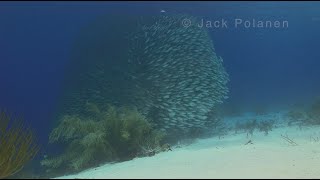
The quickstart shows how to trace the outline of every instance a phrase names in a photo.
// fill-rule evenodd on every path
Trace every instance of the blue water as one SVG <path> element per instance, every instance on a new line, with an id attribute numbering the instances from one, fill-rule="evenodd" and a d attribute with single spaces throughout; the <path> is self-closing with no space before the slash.
<path id="1" fill-rule="evenodd" d="M 4 108 L 12 112 L 24 115 L 24 119 L 29 122 L 36 131 L 42 144 L 47 144 L 48 135 L 52 129 L 52 117 L 62 91 L 62 81 L 66 71 L 66 66 L 70 59 L 70 52 L 80 30 L 101 15 L 120 15 L 129 17 L 133 15 L 159 15 L 161 10 L 165 10 L 165 13 L 184 13 L 204 18 L 209 20 L 223 18 L 230 20 L 235 18 L 250 19 L 286 20 L 290 23 L 288 28 L 277 29 L 273 28 L 248 28 L 208 29 L 212 38 L 217 54 L 224 59 L 224 65 L 230 77 L 229 87 L 230 91 L 229 98 L 226 102 L 250 109 L 250 107 L 260 104 L 276 109 L 280 107 L 309 100 L 319 95 L 320 89 L 320 55 L 319 51 L 320 33 L 320 4 L 315 2 L 187 2 L 35 2 L 0 2 L 0 11 L 0 108 Z"/>

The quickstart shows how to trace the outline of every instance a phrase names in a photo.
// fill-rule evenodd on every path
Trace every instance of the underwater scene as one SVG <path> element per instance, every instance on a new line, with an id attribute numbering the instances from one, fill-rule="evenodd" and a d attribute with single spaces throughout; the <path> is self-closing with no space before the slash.
<path id="1" fill-rule="evenodd" d="M 50 179 L 157 178 L 320 178 L 320 55 L 319 51 L 320 37 L 320 3 L 316 2 L 140 2 L 106 2 L 100 1 L 65 2 L 7 1 L 0 4 L 0 179 Z"/>

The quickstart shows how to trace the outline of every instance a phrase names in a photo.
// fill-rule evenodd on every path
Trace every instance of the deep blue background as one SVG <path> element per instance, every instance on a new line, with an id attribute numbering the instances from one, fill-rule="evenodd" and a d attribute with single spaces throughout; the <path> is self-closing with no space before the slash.
<path id="1" fill-rule="evenodd" d="M 53 114 L 62 85 L 62 81 L 70 55 L 70 50 L 78 32 L 98 16 L 106 14 L 143 15 L 152 15 L 159 14 L 162 9 L 169 13 L 184 13 L 196 15 L 211 20 L 224 18 L 230 21 L 234 18 L 250 19 L 289 20 L 289 28 L 283 29 L 247 29 L 243 28 L 237 29 L 232 28 L 224 29 L 209 29 L 218 55 L 223 57 L 225 66 L 230 76 L 230 97 L 227 101 L 244 107 L 254 105 L 258 103 L 277 107 L 283 105 L 311 99 L 318 95 L 320 91 L 319 79 L 320 75 L 320 55 L 319 51 L 320 35 L 320 3 L 316 2 L 251 2 L 247 3 L 243 2 L 154 2 L 0 2 L 0 108 L 5 108 L 12 112 L 22 114 L 38 132 L 41 142 L 45 143 L 50 129 L 50 120 Z"/>

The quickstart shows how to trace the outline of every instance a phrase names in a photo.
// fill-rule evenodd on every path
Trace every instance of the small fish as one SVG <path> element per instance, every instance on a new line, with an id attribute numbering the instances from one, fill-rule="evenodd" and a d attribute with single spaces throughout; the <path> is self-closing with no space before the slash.
<path id="1" fill-rule="evenodd" d="M 143 62 L 139 65 L 148 64 L 144 67 L 143 74 L 144 79 L 150 84 L 148 91 L 154 94 L 153 100 L 147 99 L 150 97 L 139 97 L 145 99 L 141 106 L 152 107 L 156 108 L 159 112 L 154 115 L 155 122 L 165 130 L 169 130 L 179 128 L 186 130 L 193 127 L 205 127 L 205 122 L 208 121 L 207 113 L 218 103 L 222 103 L 227 96 L 228 90 L 226 85 L 229 80 L 226 72 L 223 66 L 223 59 L 219 56 L 217 56 L 210 37 L 206 31 L 200 28 L 182 28 L 176 25 L 184 18 L 189 18 L 194 22 L 197 20 L 193 17 L 179 16 L 162 16 L 157 19 L 154 24 L 142 30 L 137 37 L 139 44 L 131 54 L 139 57 L 134 59 L 143 59 Z M 140 52 L 144 52 L 143 58 L 138 56 Z M 135 77 L 142 77 L 139 74 Z M 161 9 L 161 13 L 166 12 Z"/>

